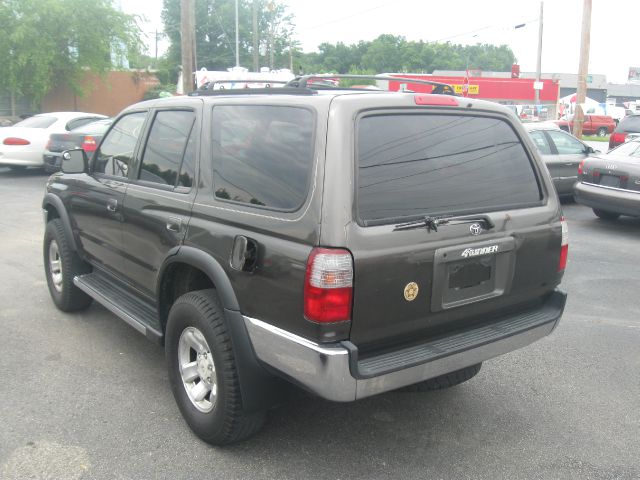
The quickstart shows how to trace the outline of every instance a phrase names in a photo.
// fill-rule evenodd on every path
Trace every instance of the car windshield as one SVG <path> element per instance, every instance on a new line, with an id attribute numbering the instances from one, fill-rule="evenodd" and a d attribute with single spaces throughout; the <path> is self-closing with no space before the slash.
<path id="1" fill-rule="evenodd" d="M 13 125 L 14 127 L 33 128 L 47 128 L 56 122 L 57 118 L 49 116 L 34 116 L 26 119 Z"/>

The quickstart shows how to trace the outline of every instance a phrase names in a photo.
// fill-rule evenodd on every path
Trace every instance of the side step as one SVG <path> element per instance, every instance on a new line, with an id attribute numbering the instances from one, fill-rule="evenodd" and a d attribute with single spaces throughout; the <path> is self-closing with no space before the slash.
<path id="1" fill-rule="evenodd" d="M 157 309 L 154 305 L 135 295 L 122 286 L 110 274 L 97 270 L 89 274 L 75 277 L 74 284 L 92 298 L 151 340 L 157 343 L 162 343 L 163 335 L 159 322 Z"/>

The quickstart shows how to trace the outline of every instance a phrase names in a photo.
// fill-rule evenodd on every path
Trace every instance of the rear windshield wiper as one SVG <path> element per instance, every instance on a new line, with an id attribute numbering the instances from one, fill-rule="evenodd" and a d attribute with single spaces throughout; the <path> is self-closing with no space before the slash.
<path id="1" fill-rule="evenodd" d="M 457 216 L 450 215 L 448 216 L 426 216 L 420 219 L 409 222 L 399 224 L 394 227 L 394 231 L 408 230 L 422 228 L 426 228 L 428 232 L 434 231 L 438 232 L 438 227 L 442 225 L 455 225 L 477 223 L 482 223 L 485 230 L 491 229 L 495 227 L 494 223 L 488 215 L 479 215 Z"/>

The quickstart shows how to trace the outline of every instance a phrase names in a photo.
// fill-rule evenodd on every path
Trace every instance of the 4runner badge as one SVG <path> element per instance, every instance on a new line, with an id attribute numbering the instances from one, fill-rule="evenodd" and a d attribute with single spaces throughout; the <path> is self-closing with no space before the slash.
<path id="1" fill-rule="evenodd" d="M 461 256 L 465 258 L 494 253 L 498 252 L 498 245 L 491 246 L 478 248 L 466 248 L 463 252 L 462 250 Z"/>
<path id="2" fill-rule="evenodd" d="M 410 282 L 405 286 L 404 291 L 404 296 L 407 301 L 412 301 L 417 297 L 419 290 L 418 284 L 414 282 Z"/>

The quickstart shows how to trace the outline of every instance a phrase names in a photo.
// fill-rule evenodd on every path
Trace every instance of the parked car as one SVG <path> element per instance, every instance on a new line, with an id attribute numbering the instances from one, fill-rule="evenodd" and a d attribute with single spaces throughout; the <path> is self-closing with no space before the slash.
<path id="1" fill-rule="evenodd" d="M 609 148 L 611 149 L 629 140 L 640 137 L 640 114 L 630 114 L 623 118 L 619 123 L 610 137 L 609 142 Z"/>
<path id="2" fill-rule="evenodd" d="M 595 135 L 603 137 L 613 132 L 617 125 L 615 120 L 611 116 L 603 115 L 585 115 L 582 131 L 584 135 Z M 574 132 L 574 119 L 568 120 L 558 120 L 554 122 L 563 130 L 570 132 Z"/>
<path id="3" fill-rule="evenodd" d="M 254 434 L 263 424 L 265 411 L 278 401 L 284 380 L 331 401 L 348 402 L 407 386 L 420 390 L 444 388 L 472 379 L 485 360 L 524 346 L 551 333 L 559 321 L 567 298 L 558 288 L 567 264 L 568 230 L 550 176 L 519 121 L 508 109 L 495 103 L 452 96 L 419 93 L 354 90 L 309 82 L 319 77 L 302 77 L 282 88 L 202 91 L 190 96 L 153 100 L 130 106 L 117 117 L 90 161 L 83 149 L 63 152 L 62 173 L 50 177 L 42 204 L 45 212 L 44 265 L 50 296 L 62 311 L 83 310 L 95 299 L 140 332 L 165 346 L 169 379 L 178 407 L 192 430 L 205 441 L 218 445 L 237 441 Z"/>
<path id="4" fill-rule="evenodd" d="M 52 112 L 32 116 L 11 126 L 0 129 L 0 166 L 7 166 L 12 169 L 17 170 L 29 167 L 43 167 L 43 152 L 51 134 L 67 132 L 84 124 L 107 117 L 103 115 L 80 112 Z"/>
<path id="5" fill-rule="evenodd" d="M 61 155 L 64 150 L 76 148 L 82 148 L 90 157 L 97 148 L 102 138 L 114 119 L 108 118 L 104 118 L 84 125 L 74 129 L 67 133 L 52 133 L 46 145 L 43 155 L 44 168 L 49 174 L 60 170 L 61 160 Z"/>
<path id="6" fill-rule="evenodd" d="M 574 186 L 578 179 L 578 168 L 581 162 L 586 158 L 597 153 L 594 149 L 572 135 L 562 130 L 551 122 L 531 123 L 524 124 L 525 128 L 529 133 L 551 175 L 556 190 L 560 196 L 566 196 L 573 195 Z"/>
<path id="7" fill-rule="evenodd" d="M 605 155 L 586 159 L 581 163 L 579 171 L 579 182 L 575 188 L 575 198 L 577 202 L 592 208 L 595 215 L 605 220 L 615 220 L 621 215 L 640 217 L 640 138 L 634 138 L 610 151 Z"/>

